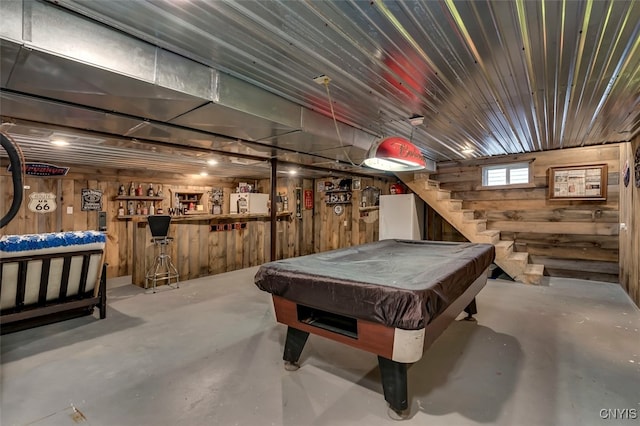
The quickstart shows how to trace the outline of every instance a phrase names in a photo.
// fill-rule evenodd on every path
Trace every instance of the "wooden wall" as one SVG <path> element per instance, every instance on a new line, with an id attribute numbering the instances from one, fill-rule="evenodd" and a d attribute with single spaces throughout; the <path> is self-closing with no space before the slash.
<path id="1" fill-rule="evenodd" d="M 531 153 L 481 160 L 439 163 L 438 172 L 431 177 L 440 181 L 442 188 L 454 191 L 451 197 L 463 200 L 463 208 L 476 210 L 476 218 L 487 218 L 487 229 L 500 229 L 502 238 L 515 240 L 516 251 L 528 251 L 533 263 L 543 263 L 548 275 L 618 282 L 619 237 L 618 232 L 620 196 L 620 144 L 612 144 L 603 146 Z M 548 168 L 555 166 L 590 165 L 608 164 L 608 185 L 606 202 L 548 200 Z M 534 183 L 530 188 L 485 190 L 481 188 L 482 179 L 481 170 L 484 165 L 505 162 L 532 161 Z"/>
<path id="2" fill-rule="evenodd" d="M 19 234 L 98 229 L 98 212 L 82 212 L 80 196 L 82 188 L 100 189 L 103 193 L 103 211 L 107 211 L 107 240 L 106 257 L 108 278 L 131 275 L 131 266 L 134 222 L 117 218 L 118 202 L 114 198 L 121 183 L 128 189 L 130 182 L 141 182 L 145 190 L 150 183 L 162 185 L 165 198 L 162 205 L 166 213 L 171 205 L 170 194 L 176 191 L 206 191 L 213 187 L 221 187 L 224 191 L 223 213 L 229 213 L 229 195 L 243 179 L 226 179 L 140 171 L 94 170 L 73 166 L 67 176 L 52 178 L 27 176 L 24 184 L 31 187 L 25 191 L 25 199 L 16 218 L 0 231 L 4 234 Z M 357 200 L 354 196 L 354 207 L 348 205 L 341 217 L 335 217 L 331 208 L 325 205 L 323 193 L 316 192 L 316 180 L 291 177 L 278 179 L 277 190 L 289 196 L 289 208 L 294 214 L 290 220 L 278 221 L 276 231 L 276 260 L 377 240 L 377 212 L 361 220 Z M 251 221 L 245 229 L 209 232 L 207 223 L 180 226 L 192 235 L 191 244 L 172 248 L 172 253 L 180 264 L 180 271 L 193 275 L 191 269 L 197 268 L 202 276 L 260 264 L 270 260 L 270 221 Z M 53 213 L 43 214 L 31 212 L 27 207 L 28 195 L 35 192 L 51 192 L 57 196 L 57 208 Z M 0 208 L 6 213 L 12 200 L 11 179 L 4 163 L 0 165 Z M 302 204 L 300 219 L 295 216 L 295 188 L 314 190 L 314 209 L 305 210 Z M 362 179 L 363 187 L 377 183 L 387 194 L 389 184 L 384 180 Z M 256 184 L 260 192 L 269 192 L 269 179 L 247 183 Z M 201 256 L 208 256 L 212 261 L 209 269 L 200 271 Z M 67 214 L 67 207 L 72 207 L 73 213 Z"/>
<path id="3" fill-rule="evenodd" d="M 627 162 L 630 168 L 630 181 L 628 186 L 620 185 L 620 221 L 621 225 L 619 243 L 620 264 L 619 273 L 620 283 L 636 304 L 640 307 L 640 189 L 634 185 L 634 153 L 640 146 L 640 135 L 630 143 L 620 144 L 620 159 L 621 169 Z"/>
<path id="4" fill-rule="evenodd" d="M 340 215 L 336 215 L 333 210 L 333 205 L 325 203 L 325 192 L 317 190 L 317 183 L 324 180 L 319 178 L 314 189 L 314 218 L 313 222 L 314 252 L 321 252 L 361 244 L 378 240 L 379 231 L 378 218 L 378 210 L 360 212 L 361 190 L 352 191 L 352 204 L 345 204 L 344 212 Z M 361 188 L 364 189 L 368 186 L 373 186 L 379 188 L 382 194 L 389 194 L 390 184 L 394 182 L 385 179 L 361 178 Z"/>

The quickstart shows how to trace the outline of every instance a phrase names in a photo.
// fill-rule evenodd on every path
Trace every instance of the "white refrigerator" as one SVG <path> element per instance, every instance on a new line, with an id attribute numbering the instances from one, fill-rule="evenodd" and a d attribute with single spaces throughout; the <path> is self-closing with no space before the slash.
<path id="1" fill-rule="evenodd" d="M 381 195 L 379 201 L 379 239 L 396 239 L 419 240 L 423 240 L 425 221 L 424 213 L 425 209 L 424 202 L 414 194 L 398 194 L 394 195 Z"/>
<path id="2" fill-rule="evenodd" d="M 269 211 L 269 194 L 253 193 L 232 193 L 230 196 L 230 214 L 267 214 Z"/>

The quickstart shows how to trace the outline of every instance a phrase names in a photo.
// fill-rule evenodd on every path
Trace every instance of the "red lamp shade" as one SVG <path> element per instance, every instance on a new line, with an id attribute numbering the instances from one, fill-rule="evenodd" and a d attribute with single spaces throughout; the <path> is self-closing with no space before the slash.
<path id="1" fill-rule="evenodd" d="M 426 167 L 425 159 L 419 149 L 409 141 L 400 137 L 388 137 L 380 141 L 372 146 L 369 151 L 368 158 L 364 160 L 364 164 L 369 167 L 386 171 L 395 171 L 399 172 L 420 170 Z"/>

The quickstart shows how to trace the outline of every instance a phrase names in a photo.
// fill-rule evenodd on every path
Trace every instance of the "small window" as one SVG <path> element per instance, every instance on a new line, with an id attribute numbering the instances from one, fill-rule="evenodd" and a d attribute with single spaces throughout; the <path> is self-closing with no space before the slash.
<path id="1" fill-rule="evenodd" d="M 483 186 L 500 186 L 524 184 L 530 183 L 530 163 L 517 163 L 497 165 L 487 166 L 483 167 Z"/>

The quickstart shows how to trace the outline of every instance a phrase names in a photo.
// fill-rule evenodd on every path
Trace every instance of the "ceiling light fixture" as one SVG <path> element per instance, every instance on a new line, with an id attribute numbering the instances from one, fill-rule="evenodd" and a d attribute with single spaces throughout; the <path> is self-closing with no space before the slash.
<path id="1" fill-rule="evenodd" d="M 460 153 L 465 154 L 470 154 L 474 153 L 474 149 L 470 148 L 466 148 L 460 151 L 462 152 Z"/>
<path id="2" fill-rule="evenodd" d="M 424 116 L 414 115 L 409 118 L 409 121 L 412 126 L 418 126 L 423 124 L 424 120 Z"/>
<path id="3" fill-rule="evenodd" d="M 297 171 L 293 169 L 291 170 L 290 170 L 287 172 L 291 175 L 296 175 L 297 173 Z"/>
<path id="4" fill-rule="evenodd" d="M 60 139 L 56 139 L 51 141 L 51 144 L 57 146 L 65 146 L 69 145 L 69 142 Z"/>
<path id="5" fill-rule="evenodd" d="M 208 161 L 207 159 L 207 164 L 211 165 L 215 165 L 219 162 L 217 160 L 213 159 L 209 159 Z"/>
<path id="6" fill-rule="evenodd" d="M 389 137 L 381 140 L 373 145 L 369 150 L 367 157 L 362 163 L 366 166 L 380 170 L 398 172 L 422 170 L 426 167 L 426 162 L 421 152 L 416 146 L 406 139 L 399 137 Z"/>

